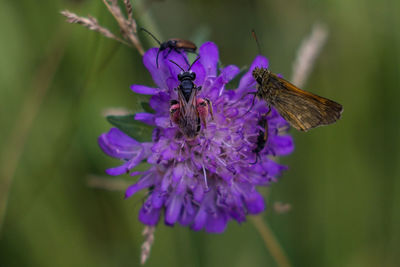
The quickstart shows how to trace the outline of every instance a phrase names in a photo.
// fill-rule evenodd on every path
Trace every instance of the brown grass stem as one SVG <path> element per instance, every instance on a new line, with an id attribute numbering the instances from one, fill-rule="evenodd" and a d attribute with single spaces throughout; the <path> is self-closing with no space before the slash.
<path id="1" fill-rule="evenodd" d="M 119 25 L 122 33 L 124 37 L 128 39 L 136 48 L 141 55 L 143 56 L 145 51 L 144 50 L 137 36 L 136 24 L 135 20 L 131 19 L 126 19 L 123 15 L 119 6 L 116 0 L 103 0 L 104 3 Z M 129 11 L 129 5 L 128 7 L 127 2 L 125 2 L 125 6 Z M 132 15 L 132 11 L 130 11 L 131 13 Z M 129 13 L 128 16 L 129 18 Z"/>
<path id="2" fill-rule="evenodd" d="M 315 23 L 309 36 L 304 39 L 298 50 L 296 59 L 293 64 L 293 74 L 291 80 L 291 82 L 300 87 L 303 87 L 310 74 L 315 63 L 316 59 L 320 53 L 325 43 L 328 36 L 328 31 L 326 27 L 319 23 Z"/>

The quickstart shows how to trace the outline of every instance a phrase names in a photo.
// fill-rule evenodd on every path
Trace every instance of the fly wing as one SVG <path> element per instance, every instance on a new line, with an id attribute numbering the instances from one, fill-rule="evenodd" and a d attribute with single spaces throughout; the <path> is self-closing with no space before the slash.
<path id="1" fill-rule="evenodd" d="M 323 97 L 318 96 L 309 92 L 300 89 L 282 78 L 276 77 L 281 84 L 279 92 L 276 96 L 274 103 L 274 105 L 278 111 L 292 126 L 298 130 L 305 131 L 323 125 L 332 124 L 340 118 L 343 109 L 342 105 Z"/>

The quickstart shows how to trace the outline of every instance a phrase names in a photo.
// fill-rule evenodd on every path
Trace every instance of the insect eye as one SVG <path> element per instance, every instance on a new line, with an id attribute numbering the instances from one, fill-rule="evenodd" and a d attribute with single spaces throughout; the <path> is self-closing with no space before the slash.
<path id="1" fill-rule="evenodd" d="M 193 72 L 190 73 L 190 78 L 193 80 L 197 79 L 196 78 L 196 74 Z"/>
<path id="2" fill-rule="evenodd" d="M 257 77 L 256 81 L 260 84 L 262 84 L 263 81 L 261 77 Z"/>
<path id="3" fill-rule="evenodd" d="M 178 74 L 178 80 L 181 81 L 183 77 L 182 73 Z"/>

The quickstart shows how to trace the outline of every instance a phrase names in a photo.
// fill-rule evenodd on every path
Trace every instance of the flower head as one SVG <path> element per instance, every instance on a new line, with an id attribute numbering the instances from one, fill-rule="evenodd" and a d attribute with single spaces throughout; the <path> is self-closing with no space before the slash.
<path id="1" fill-rule="evenodd" d="M 139 213 L 139 220 L 147 225 L 156 225 L 164 213 L 164 224 L 171 225 L 177 223 L 190 226 L 194 230 L 204 229 L 208 232 L 218 233 L 223 232 L 229 220 L 234 219 L 239 222 L 245 221 L 247 214 L 258 214 L 265 209 L 264 199 L 257 190 L 256 186 L 267 186 L 277 178 L 286 167 L 276 163 L 275 157 L 290 154 L 294 148 L 292 138 L 286 134 L 287 123 L 273 108 L 269 113 L 266 103 L 262 101 L 256 101 L 254 107 L 249 111 L 254 95 L 245 95 L 256 90 L 252 70 L 257 66 L 268 67 L 268 60 L 260 55 L 256 57 L 247 73 L 241 78 L 237 89 L 228 91 L 225 87 L 239 72 L 239 68 L 231 65 L 218 69 L 219 56 L 217 47 L 214 43 L 208 42 L 200 46 L 199 53 L 200 58 L 190 69 L 196 73 L 195 85 L 202 87 L 198 97 L 211 99 L 214 118 L 207 118 L 207 127 L 202 125 L 198 136 L 193 139 L 186 138 L 177 126 L 170 121 L 170 100 L 176 100 L 178 96 L 175 88 L 179 85 L 178 74 L 182 71 L 171 60 L 184 68 L 188 68 L 184 55 L 172 50 L 166 59 L 167 50 L 160 53 L 158 69 L 156 65 L 157 48 L 148 50 L 143 58 L 144 64 L 151 74 L 157 88 L 133 84 L 132 90 L 137 93 L 151 95 L 150 106 L 154 109 L 154 113 L 136 113 L 135 120 L 154 126 L 152 142 L 141 143 L 128 136 L 118 129 L 114 128 L 99 137 L 99 143 L 104 152 L 113 157 L 123 160 L 124 165 L 106 171 L 112 175 L 119 175 L 128 172 L 145 159 L 152 166 L 143 173 L 132 172 L 131 175 L 141 175 L 138 181 L 126 190 L 126 197 L 130 197 L 141 189 L 150 189 L 150 193 L 146 199 Z M 260 135 L 265 135 L 263 122 L 268 124 L 268 141 L 263 143 Z"/>

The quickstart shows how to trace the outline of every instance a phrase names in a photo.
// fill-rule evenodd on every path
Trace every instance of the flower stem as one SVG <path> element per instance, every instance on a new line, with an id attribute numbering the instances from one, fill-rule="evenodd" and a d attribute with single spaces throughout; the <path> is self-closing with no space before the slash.
<path id="1" fill-rule="evenodd" d="M 274 235 L 268 224 L 263 220 L 261 216 L 251 216 L 250 219 L 261 236 L 267 248 L 276 262 L 278 266 L 283 267 L 290 267 L 291 265 L 287 257 L 275 236 Z"/>

